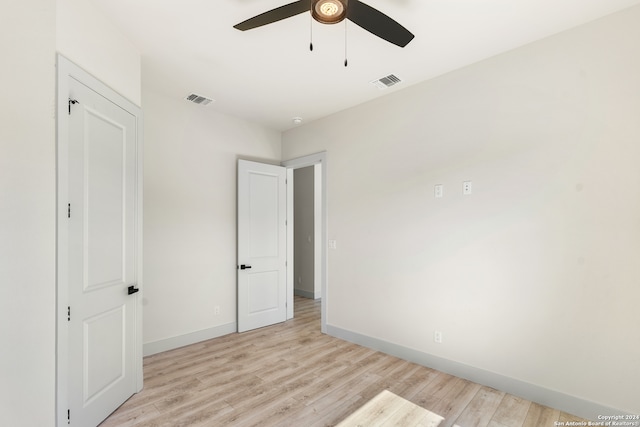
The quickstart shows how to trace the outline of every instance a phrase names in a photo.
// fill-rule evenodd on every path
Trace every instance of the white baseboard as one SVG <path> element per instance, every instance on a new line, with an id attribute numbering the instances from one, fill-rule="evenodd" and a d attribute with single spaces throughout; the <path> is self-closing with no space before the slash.
<path id="1" fill-rule="evenodd" d="M 590 420 L 597 421 L 599 415 L 632 415 L 625 412 L 573 396 L 484 370 L 405 347 L 336 327 L 331 325 L 327 325 L 327 333 L 332 336 L 382 352 L 452 375 L 486 386 L 574 415 Z"/>
<path id="2" fill-rule="evenodd" d="M 236 322 L 235 322 L 187 334 L 169 338 L 153 342 L 143 344 L 143 356 L 149 356 L 155 354 L 189 345 L 237 332 L 237 326 Z"/>

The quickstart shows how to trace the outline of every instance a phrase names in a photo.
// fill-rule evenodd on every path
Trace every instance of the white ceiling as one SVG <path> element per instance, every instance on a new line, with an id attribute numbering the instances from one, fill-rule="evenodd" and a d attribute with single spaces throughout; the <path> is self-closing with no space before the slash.
<path id="1" fill-rule="evenodd" d="M 277 130 L 285 130 L 294 126 L 291 118 L 299 116 L 308 122 L 409 86 L 639 3 L 640 0 L 365 0 L 367 4 L 390 16 L 415 34 L 415 39 L 403 49 L 376 37 L 350 22 L 346 26 L 349 66 L 344 68 L 345 42 L 345 24 L 325 25 L 312 22 L 314 51 L 309 51 L 311 19 L 307 13 L 245 32 L 234 29 L 234 24 L 294 0 L 92 0 L 142 52 L 144 77 L 152 78 L 168 94 L 180 100 L 193 92 L 217 100 L 205 108 L 251 120 Z M 382 92 L 369 82 L 390 74 L 400 77 L 404 82 Z"/>

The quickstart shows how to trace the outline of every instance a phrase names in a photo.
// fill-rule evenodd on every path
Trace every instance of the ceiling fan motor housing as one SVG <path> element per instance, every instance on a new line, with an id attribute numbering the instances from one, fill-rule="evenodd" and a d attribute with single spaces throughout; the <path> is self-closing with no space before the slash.
<path id="1" fill-rule="evenodd" d="M 249 30 L 289 18 L 303 13 L 310 12 L 313 18 L 317 21 L 324 24 L 336 24 L 347 18 L 352 22 L 372 34 L 400 47 L 404 47 L 414 38 L 413 34 L 400 24 L 385 14 L 359 0 L 297 0 L 255 16 L 235 25 L 234 28 L 243 31 Z"/>
<path id="2" fill-rule="evenodd" d="M 312 17 L 317 21 L 324 24 L 334 24 L 342 21 L 347 17 L 348 0 L 312 0 L 311 11 Z"/>

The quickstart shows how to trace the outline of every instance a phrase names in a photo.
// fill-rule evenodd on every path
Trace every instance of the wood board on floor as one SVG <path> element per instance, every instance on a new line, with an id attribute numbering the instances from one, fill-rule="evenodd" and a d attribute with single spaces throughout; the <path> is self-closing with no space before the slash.
<path id="1" fill-rule="evenodd" d="M 363 426 L 372 427 L 435 427 L 439 425 L 444 418 L 396 395 L 388 390 L 384 390 L 336 426 L 339 427 L 359 427 Z"/>

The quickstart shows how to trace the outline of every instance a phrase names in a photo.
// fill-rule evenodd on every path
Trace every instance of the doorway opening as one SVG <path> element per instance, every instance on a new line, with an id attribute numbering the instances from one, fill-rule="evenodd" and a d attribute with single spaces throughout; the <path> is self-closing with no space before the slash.
<path id="1" fill-rule="evenodd" d="M 304 297 L 321 300 L 321 331 L 326 334 L 327 284 L 327 235 L 326 168 L 326 152 L 315 154 L 286 161 L 281 164 L 287 168 L 287 181 L 294 184 L 287 187 L 287 217 L 295 220 L 287 222 L 287 287 L 293 291 L 288 292 L 288 309 L 287 318 L 293 318 L 294 300 L 294 293 Z"/>
<path id="2" fill-rule="evenodd" d="M 320 206 L 316 198 L 320 196 L 315 190 L 316 173 L 320 167 L 315 165 L 294 170 L 293 192 L 294 216 L 294 295 L 315 300 L 320 299 L 321 295 L 320 279 L 315 274 L 320 271 L 320 265 L 316 266 L 316 260 L 314 254 L 320 250 L 317 246 L 320 242 L 320 224 L 315 222 L 315 217 L 320 217 L 315 208 Z"/>

